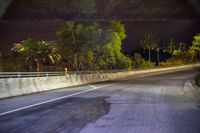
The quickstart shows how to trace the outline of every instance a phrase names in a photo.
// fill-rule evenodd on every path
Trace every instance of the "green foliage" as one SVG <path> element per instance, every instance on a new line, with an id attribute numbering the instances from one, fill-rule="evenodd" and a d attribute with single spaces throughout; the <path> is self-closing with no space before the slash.
<path id="1" fill-rule="evenodd" d="M 17 44 L 14 44 L 14 48 L 13 46 L 12 51 L 16 52 L 17 53 L 23 57 L 24 57 L 24 62 L 30 66 L 30 71 L 34 70 L 31 68 L 33 68 L 34 62 L 36 62 L 37 70 L 38 71 L 40 71 L 41 66 L 43 61 L 46 60 L 50 61 L 51 63 L 55 63 L 56 61 L 60 61 L 61 59 L 61 57 L 57 50 L 53 45 L 53 43 L 46 41 L 38 40 L 28 39 L 21 42 Z"/>
<path id="2" fill-rule="evenodd" d="M 3 64 L 1 68 L 2 70 L 0 71 L 9 72 L 14 72 L 21 71 L 25 71 L 24 66 L 24 60 L 23 62 L 24 58 L 20 56 L 15 54 L 15 55 L 12 56 L 4 60 Z"/>
<path id="3" fill-rule="evenodd" d="M 196 85 L 200 86 L 200 74 L 197 74 L 195 77 L 195 81 Z"/>
<path id="4" fill-rule="evenodd" d="M 169 61 L 165 61 L 167 62 L 160 62 L 160 66 L 163 67 L 169 67 L 174 65 L 173 62 Z"/>
<path id="5" fill-rule="evenodd" d="M 117 62 L 116 68 L 119 69 L 127 69 L 131 68 L 131 63 L 132 65 L 131 59 L 122 54 L 120 58 L 119 56 L 116 60 Z"/>
<path id="6" fill-rule="evenodd" d="M 85 70 L 87 67 L 89 70 L 89 63 L 91 68 L 91 62 L 92 64 L 95 60 L 95 56 L 96 52 L 98 55 L 99 45 L 99 41 L 101 33 L 102 32 L 97 23 L 91 23 L 87 22 L 83 23 L 67 22 L 66 22 L 61 29 L 57 34 L 58 38 L 58 45 L 60 49 L 60 51 L 64 60 L 63 60 L 69 68 L 73 69 L 74 70 Z"/>
<path id="7" fill-rule="evenodd" d="M 166 52 L 167 52 L 173 55 L 176 55 L 177 51 L 177 49 L 178 43 L 172 39 L 171 38 L 167 44 L 166 49 L 165 47 Z"/>
<path id="8" fill-rule="evenodd" d="M 142 44 L 144 49 L 149 49 L 147 50 L 152 49 L 156 46 L 157 46 L 158 42 L 158 40 L 157 33 L 152 31 L 146 31 L 145 33 L 144 31 L 143 37 L 141 41 L 141 45 Z"/>
<path id="9" fill-rule="evenodd" d="M 146 61 L 145 63 L 145 67 L 148 68 L 153 68 L 157 65 L 156 64 L 152 62 Z"/>
<path id="10" fill-rule="evenodd" d="M 134 68 L 141 68 L 145 67 L 145 61 L 142 57 L 141 54 L 137 53 L 135 53 L 133 58 L 132 65 Z"/>
<path id="11" fill-rule="evenodd" d="M 179 60 L 179 61 L 181 60 L 183 62 L 188 63 L 192 62 L 193 59 L 191 59 L 193 52 L 190 48 L 190 45 L 184 42 L 180 42 L 180 43 L 177 42 L 172 39 L 170 39 L 167 45 L 165 50 L 172 55 L 172 59 L 175 60 Z"/>
<path id="12" fill-rule="evenodd" d="M 166 51 L 174 56 L 178 56 L 179 55 L 184 54 L 188 51 L 186 50 L 189 50 L 189 45 L 183 42 L 177 43 L 179 42 L 177 42 L 172 39 L 170 39 L 167 45 Z"/>
<path id="13" fill-rule="evenodd" d="M 196 35 L 195 34 L 194 39 L 192 43 L 192 48 L 195 50 L 200 51 L 200 33 Z"/>
<path id="14" fill-rule="evenodd" d="M 192 46 L 188 49 L 190 50 L 188 51 L 191 58 L 191 62 L 194 62 L 195 60 L 196 55 L 197 57 L 197 52 Z"/>
<path id="15" fill-rule="evenodd" d="M 192 59 L 193 61 L 195 57 L 200 56 L 200 33 L 196 35 L 195 34 L 194 39 L 192 43 L 192 46 L 190 48 L 190 53 L 192 57 Z"/>
<path id="16" fill-rule="evenodd" d="M 172 58 L 170 59 L 165 62 L 161 62 L 160 65 L 162 67 L 167 67 L 174 66 L 183 65 L 187 63 L 185 62 L 181 59 Z"/>
<path id="17" fill-rule="evenodd" d="M 74 22 L 66 22 L 61 29 L 57 34 L 58 38 L 58 45 L 61 51 L 62 55 L 64 59 L 64 63 L 70 68 L 74 70 L 89 70 L 94 69 L 92 70 L 101 69 L 116 69 L 127 68 L 131 66 L 131 60 L 125 56 L 121 51 L 122 41 L 126 36 L 124 26 L 118 21 L 108 21 L 106 22 L 97 23 L 95 22 L 86 22 L 82 23 Z"/>

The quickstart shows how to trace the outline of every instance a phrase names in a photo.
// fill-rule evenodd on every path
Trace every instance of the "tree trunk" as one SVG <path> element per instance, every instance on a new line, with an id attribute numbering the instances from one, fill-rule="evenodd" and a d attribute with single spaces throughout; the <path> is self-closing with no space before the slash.
<path id="1" fill-rule="evenodd" d="M 149 62 L 151 62 L 151 49 L 149 48 L 148 52 L 149 50 Z"/>
<path id="2" fill-rule="evenodd" d="M 32 61 L 30 61 L 30 65 L 29 70 L 31 73 L 33 71 L 32 66 L 33 62 L 32 64 Z"/>
<path id="3" fill-rule="evenodd" d="M 157 48 L 156 52 L 157 50 L 157 61 L 159 67 L 160 61 L 159 50 Z"/>
<path id="4" fill-rule="evenodd" d="M 40 64 L 39 59 L 34 60 L 36 61 L 36 71 L 39 72 L 40 72 Z"/>
<path id="5" fill-rule="evenodd" d="M 191 60 L 192 64 L 194 61 L 194 57 L 195 56 L 191 55 Z"/>
<path id="6" fill-rule="evenodd" d="M 72 21 L 71 25 L 69 25 L 71 32 L 73 40 L 75 45 L 74 58 L 74 65 L 73 65 L 77 72 L 78 70 L 79 72 L 78 62 L 77 57 L 77 53 L 76 55 L 77 51 L 77 44 L 74 32 L 73 27 L 74 27 L 74 23 Z"/>
<path id="7" fill-rule="evenodd" d="M 76 71 L 79 71 L 77 58 L 77 54 L 74 54 L 74 65 L 73 65 Z"/>

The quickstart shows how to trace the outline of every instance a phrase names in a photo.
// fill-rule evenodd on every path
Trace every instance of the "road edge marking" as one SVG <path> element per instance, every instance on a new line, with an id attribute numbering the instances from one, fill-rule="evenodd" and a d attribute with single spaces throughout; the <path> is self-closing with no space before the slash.
<path id="1" fill-rule="evenodd" d="M 91 89 L 90 89 L 83 91 L 71 94 L 57 98 L 56 98 L 42 102 L 41 102 L 34 104 L 26 106 L 16 109 L 8 111 L 1 113 L 0 112 L 0 116 L 2 116 L 16 112 L 30 108 L 42 105 L 48 103 L 60 100 L 71 97 L 77 95 L 81 94 L 95 90 L 103 88 L 114 85 L 115 84 L 108 84 L 110 85 L 100 86 L 102 87 L 97 87 L 90 85 L 89 86 L 93 88 Z"/>
<path id="2" fill-rule="evenodd" d="M 96 90 L 103 88 L 104 88 L 117 84 L 121 82 L 125 82 L 136 78 L 146 77 L 154 75 L 164 74 L 166 73 L 177 72 L 175 71 L 169 71 L 165 72 L 155 73 L 151 73 L 147 74 L 149 73 L 142 75 L 137 75 L 133 77 L 129 77 L 121 79 L 121 80 L 116 83 L 110 84 L 103 86 L 97 87 L 93 85 L 87 85 L 93 88 L 91 89 L 90 89 L 83 91 L 71 94 L 57 98 L 56 98 L 42 102 L 41 102 L 34 104 L 26 106 L 16 109 L 8 111 L 1 113 L 0 112 L 0 116 L 2 116 L 16 112 L 30 108 L 42 105 L 48 103 L 60 100 L 74 96 L 88 92 Z"/>

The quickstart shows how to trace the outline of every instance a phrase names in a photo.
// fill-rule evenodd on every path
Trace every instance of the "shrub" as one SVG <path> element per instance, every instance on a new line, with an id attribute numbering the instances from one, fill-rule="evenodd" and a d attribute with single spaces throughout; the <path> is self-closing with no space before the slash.
<path id="1" fill-rule="evenodd" d="M 131 59 L 130 58 L 123 55 L 121 55 L 121 58 L 117 60 L 117 64 L 116 65 L 117 69 L 127 69 L 131 67 Z"/>
<path id="2" fill-rule="evenodd" d="M 145 67 L 145 61 L 141 56 L 141 54 L 137 53 L 135 53 L 134 56 L 132 63 L 132 66 L 135 68 L 140 68 Z"/>
<path id="3" fill-rule="evenodd" d="M 200 73 L 196 75 L 195 78 L 195 82 L 197 86 L 200 86 Z"/>
<path id="4" fill-rule="evenodd" d="M 15 56 L 16 57 L 13 56 L 9 58 L 4 61 L 3 64 L 1 68 L 2 70 L 0 71 L 9 72 L 24 71 L 25 71 L 23 67 L 24 66 L 24 62 L 23 62 L 21 57 Z"/>
<path id="5" fill-rule="evenodd" d="M 186 63 L 182 60 L 174 59 L 170 59 L 170 60 L 165 61 L 167 62 L 161 62 L 160 65 L 162 67 L 167 67 L 179 65 L 183 65 Z"/>
<path id="6" fill-rule="evenodd" d="M 149 68 L 153 68 L 157 65 L 153 62 L 146 61 L 145 63 L 145 67 Z"/>
<path id="7" fill-rule="evenodd" d="M 173 63 L 169 61 L 165 61 L 167 62 L 160 62 L 160 66 L 162 67 L 166 67 L 173 66 Z"/>

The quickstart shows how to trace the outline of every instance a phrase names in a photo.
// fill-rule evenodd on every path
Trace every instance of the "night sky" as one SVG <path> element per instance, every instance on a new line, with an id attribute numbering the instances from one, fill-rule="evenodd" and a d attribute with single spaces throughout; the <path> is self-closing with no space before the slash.
<path id="1" fill-rule="evenodd" d="M 127 38 L 124 42 L 124 50 L 128 52 L 128 51 L 132 51 L 133 49 L 137 49 L 141 47 L 140 45 L 140 41 L 143 33 L 147 30 L 158 32 L 159 36 L 161 40 L 162 45 L 165 45 L 170 38 L 171 38 L 179 42 L 185 42 L 191 44 L 194 35 L 198 33 L 200 33 L 200 21 L 184 20 L 174 20 L 169 21 L 138 21 L 128 22 L 124 22 L 126 28 L 127 34 Z"/>
<path id="2" fill-rule="evenodd" d="M 175 40 L 184 42 L 191 43 L 194 35 L 198 33 L 200 33 L 200 21 L 184 20 L 185 21 L 181 20 L 182 21 L 131 21 L 123 22 L 125 26 L 127 35 L 126 41 L 125 39 L 123 43 L 123 48 L 125 52 L 130 52 L 136 49 L 141 48 L 140 44 L 140 40 L 142 36 L 142 35 L 146 30 L 150 30 L 158 32 L 162 41 L 162 44 L 164 44 L 171 38 L 175 39 Z M 63 21 L 37 21 L 15 22 L 10 22 L 0 21 L 0 46 L 1 50 L 5 54 L 9 53 L 9 49 L 11 48 L 13 43 L 19 42 L 29 37 L 37 39 L 52 40 L 56 40 L 56 36 L 55 34 L 60 28 L 63 23 Z"/>

